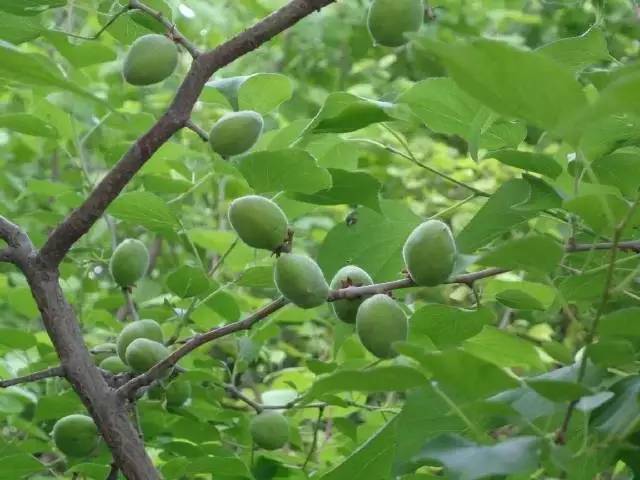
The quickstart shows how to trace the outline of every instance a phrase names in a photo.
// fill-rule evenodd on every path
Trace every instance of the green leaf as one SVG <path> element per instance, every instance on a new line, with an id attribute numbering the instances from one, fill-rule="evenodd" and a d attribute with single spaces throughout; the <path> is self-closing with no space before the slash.
<path id="1" fill-rule="evenodd" d="M 320 248 L 318 262 L 327 278 L 331 278 L 342 267 L 348 264 L 356 265 L 367 271 L 375 281 L 384 281 L 398 278 L 403 267 L 401 251 L 404 243 L 410 232 L 419 224 L 421 219 L 410 211 L 403 202 L 381 201 L 382 215 L 366 208 L 360 208 L 356 210 L 351 222 L 342 222 L 329 231 Z"/>
<path id="2" fill-rule="evenodd" d="M 60 53 L 63 56 L 75 67 L 81 68 L 102 63 L 111 62 L 117 58 L 116 52 L 111 48 L 97 42 L 86 42 L 75 44 L 71 43 L 66 35 L 60 33 L 48 31 L 46 35 L 47 40 L 51 42 Z"/>
<path id="3" fill-rule="evenodd" d="M 319 377 L 304 396 L 304 403 L 329 394 L 352 392 L 381 392 L 402 391 L 426 384 L 427 378 L 418 370 L 410 366 L 392 366 L 377 367 L 366 370 L 343 370 Z"/>
<path id="4" fill-rule="evenodd" d="M 588 357 L 594 364 L 605 367 L 613 367 L 631 364 L 634 361 L 636 353 L 634 345 L 631 341 L 620 339 L 601 338 L 597 343 L 589 345 L 588 350 Z"/>
<path id="5" fill-rule="evenodd" d="M 175 294 L 182 298 L 188 298 L 202 294 L 210 288 L 210 282 L 208 278 L 202 270 L 203 269 L 183 265 L 169 274 L 166 280 L 167 287 Z"/>
<path id="6" fill-rule="evenodd" d="M 236 283 L 237 285 L 241 286 L 257 288 L 274 288 L 273 273 L 273 267 L 269 266 L 260 266 L 256 267 L 251 267 L 243 271 L 239 279 Z"/>
<path id="7" fill-rule="evenodd" d="M 633 338 L 640 337 L 640 323 L 637 318 L 640 318 L 640 307 L 629 307 L 612 312 L 602 316 L 598 325 L 598 335 L 602 337 L 614 337 Z"/>
<path id="8" fill-rule="evenodd" d="M 473 480 L 485 478 L 496 475 L 506 475 L 520 473 L 530 473 L 538 468 L 538 459 L 541 453 L 540 445 L 541 439 L 531 436 L 515 437 L 493 445 L 487 446 L 476 444 L 456 435 L 442 435 L 426 443 L 420 452 L 412 458 L 412 462 L 415 466 L 428 465 L 432 460 L 436 460 L 444 465 L 448 478 L 454 478 L 458 480 Z"/>
<path id="9" fill-rule="evenodd" d="M 332 179 L 332 185 L 329 189 L 319 191 L 313 194 L 299 194 L 294 196 L 295 199 L 305 202 L 321 205 L 337 205 L 341 204 L 356 205 L 362 205 L 367 207 L 380 213 L 379 196 L 379 192 L 381 188 L 381 184 L 372 176 L 365 172 L 352 172 L 339 169 L 329 168 Z"/>
<path id="10" fill-rule="evenodd" d="M 495 316 L 491 310 L 487 308 L 472 310 L 463 309 L 441 304 L 430 304 L 422 307 L 414 312 L 410 319 L 410 338 L 419 335 L 427 335 L 439 349 L 443 349 L 459 345 L 465 340 L 477 334 L 482 330 L 483 326 L 492 322 Z"/>
<path id="11" fill-rule="evenodd" d="M 533 152 L 528 152 L 513 150 L 501 150 L 488 153 L 486 158 L 494 158 L 504 164 L 521 169 L 541 174 L 554 179 L 561 174 L 563 170 L 559 163 L 555 160 L 553 156 L 545 154 Z"/>
<path id="12" fill-rule="evenodd" d="M 592 229 L 597 232 L 603 232 L 612 231 L 626 215 L 630 206 L 628 202 L 616 195 L 610 194 L 593 193 L 589 194 L 580 195 L 565 201 L 564 206 L 567 210 L 580 216 L 585 223 Z"/>
<path id="13" fill-rule="evenodd" d="M 557 267 L 563 255 L 563 249 L 558 243 L 549 237 L 538 235 L 532 235 L 504 243 L 484 255 L 475 262 L 481 265 L 499 267 L 507 269 L 521 270 L 545 273 L 550 273 Z"/>
<path id="14" fill-rule="evenodd" d="M 243 461 L 236 457 L 206 456 L 207 457 L 191 458 L 186 469 L 187 472 L 193 474 L 208 474 L 212 472 L 216 472 L 216 475 L 224 476 L 233 475 L 231 476 L 242 475 L 246 478 L 250 475 L 249 471 L 246 465 Z"/>
<path id="15" fill-rule="evenodd" d="M 5 128 L 20 133 L 33 136 L 49 138 L 58 138 L 58 132 L 55 127 L 33 115 L 22 113 L 16 113 L 14 114 L 8 114 L 0 115 L 0 128 Z"/>
<path id="16" fill-rule="evenodd" d="M 342 92 L 333 92 L 327 97 L 318 113 L 311 121 L 303 133 L 342 133 L 355 131 L 374 123 L 384 122 L 392 119 L 387 112 L 394 106 L 390 103 L 377 101 Z"/>
<path id="17" fill-rule="evenodd" d="M 11 455 L 0 457 L 0 476 L 7 478 L 23 478 L 28 475 L 31 475 L 37 472 L 47 471 L 47 467 L 41 463 L 34 457 L 25 453 Z"/>
<path id="18" fill-rule="evenodd" d="M 303 150 L 292 148 L 292 149 L 256 152 L 243 156 L 236 160 L 236 165 L 252 188 L 259 193 L 285 191 L 311 194 L 331 187 L 331 175 L 327 170 L 318 166 L 315 158 L 307 152 Z"/>
<path id="19" fill-rule="evenodd" d="M 41 23 L 40 17 L 34 16 L 19 16 L 8 13 L 2 13 L 0 16 L 0 39 L 16 45 L 33 40 L 40 36 L 44 29 Z M 0 10 L 2 6 L 0 2 Z M 1 2 L 6 0 L 0 0 Z"/>
<path id="20" fill-rule="evenodd" d="M 15 349 L 25 350 L 36 345 L 37 341 L 35 335 L 20 329 L 4 328 L 0 328 L 0 344 Z"/>
<path id="21" fill-rule="evenodd" d="M 119 196 L 109 207 L 108 212 L 115 217 L 126 222 L 143 226 L 152 231 L 160 233 L 177 230 L 178 222 L 174 214 L 164 200 L 150 192 L 130 192 Z"/>
<path id="22" fill-rule="evenodd" d="M 586 387 L 578 383 L 544 379 L 531 379 L 526 382 L 528 386 L 542 396 L 554 402 L 568 402 L 580 399 L 580 397 L 587 396 L 591 393 Z"/>
<path id="23" fill-rule="evenodd" d="M 498 113 L 511 117 L 521 118 L 539 127 L 553 132 L 558 130 L 578 113 L 586 104 L 586 99 L 580 84 L 574 77 L 571 71 L 545 55 L 517 48 L 503 42 L 485 39 L 480 39 L 466 43 L 434 43 L 431 38 L 421 43 L 424 47 L 435 53 L 446 67 L 451 77 L 464 91 Z"/>
<path id="24" fill-rule="evenodd" d="M 18 0 L 20 1 L 12 0 L 0 0 L 0 10 L 18 15 L 27 16 L 37 15 L 49 9 L 65 6 L 68 0 Z"/>
<path id="25" fill-rule="evenodd" d="M 638 401 L 640 394 L 640 376 L 636 375 L 631 375 L 619 381 L 609 388 L 615 396 L 593 412 L 591 427 L 603 434 L 610 441 L 623 439 L 635 431 L 640 423 L 640 404 Z"/>
<path id="26" fill-rule="evenodd" d="M 65 392 L 67 393 L 48 396 L 43 396 L 39 398 L 34 415 L 34 420 L 38 421 L 47 420 L 56 420 L 64 416 L 82 411 L 83 407 L 79 399 L 75 393 L 71 391 Z"/>
<path id="27" fill-rule="evenodd" d="M 239 109 L 244 110 L 253 110 L 263 114 L 269 113 L 291 98 L 293 91 L 293 87 L 291 81 L 285 75 L 273 73 L 258 73 L 249 76 L 243 81 L 238 90 L 238 99 Z"/>
<path id="28" fill-rule="evenodd" d="M 531 308 L 543 310 L 549 308 L 555 300 L 556 296 L 556 292 L 554 288 L 547 285 L 535 282 L 525 281 L 510 281 L 497 279 L 493 278 L 485 283 L 485 288 L 483 297 L 485 301 L 490 301 L 494 299 L 511 304 L 513 308 Z"/>
<path id="29" fill-rule="evenodd" d="M 591 165 L 592 170 L 600 183 L 617 187 L 623 194 L 629 197 L 633 197 L 640 187 L 640 149 L 634 148 L 628 148 L 630 149 L 620 150 L 595 160 Z"/>
<path id="30" fill-rule="evenodd" d="M 480 358 L 502 367 L 528 369 L 543 370 L 545 366 L 535 346 L 530 342 L 516 336 L 505 331 L 489 325 L 485 325 L 482 331 L 478 334 L 466 340 L 463 345 L 464 350 Z"/>
<path id="31" fill-rule="evenodd" d="M 610 60 L 611 56 L 608 50 L 607 43 L 604 33 L 600 28 L 593 27 L 582 35 L 577 37 L 564 38 L 544 45 L 536 51 L 553 59 L 563 66 L 568 68 L 577 73 L 583 70 L 587 67 L 606 60 Z"/>

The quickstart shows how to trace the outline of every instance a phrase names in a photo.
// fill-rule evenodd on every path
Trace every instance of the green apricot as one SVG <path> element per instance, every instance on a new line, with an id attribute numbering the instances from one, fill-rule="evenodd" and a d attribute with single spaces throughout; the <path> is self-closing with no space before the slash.
<path id="1" fill-rule="evenodd" d="M 135 339 L 144 338 L 159 342 L 163 342 L 163 334 L 160 325 L 153 320 L 146 319 L 133 322 L 125 326 L 117 338 L 117 352 L 119 357 L 126 363 L 126 351 L 128 347 Z"/>
<path id="2" fill-rule="evenodd" d="M 120 287 L 124 288 L 132 286 L 143 277 L 147 270 L 149 265 L 149 254 L 145 245 L 137 239 L 126 239 L 119 244 L 114 251 L 111 257 L 109 265 L 110 272 L 114 280 Z"/>
<path id="3" fill-rule="evenodd" d="M 191 396 L 192 389 L 191 384 L 187 381 L 177 379 L 172 381 L 166 388 L 165 391 L 167 406 L 172 407 L 181 407 Z"/>
<path id="4" fill-rule="evenodd" d="M 356 266 L 349 265 L 340 269 L 333 278 L 329 286 L 333 290 L 344 288 L 346 286 L 357 286 L 372 285 L 373 281 L 367 272 Z M 358 298 L 333 301 L 332 307 L 337 317 L 341 320 L 347 323 L 354 323 L 356 319 L 356 314 L 360 304 L 365 300 L 363 296 Z"/>
<path id="5" fill-rule="evenodd" d="M 163 400 L 165 395 L 165 390 L 163 386 L 158 382 L 154 383 L 151 387 L 147 389 L 146 394 L 147 392 L 147 397 L 152 400 Z"/>
<path id="6" fill-rule="evenodd" d="M 88 455 L 97 447 L 99 438 L 97 428 L 92 418 L 85 415 L 73 414 L 62 418 L 57 421 L 53 428 L 52 434 L 54 442 L 57 448 L 66 455 L 72 457 L 84 457 Z"/>
<path id="7" fill-rule="evenodd" d="M 457 250 L 454 238 L 447 224 L 439 220 L 427 220 L 414 229 L 408 237 L 403 247 L 403 258 L 410 276 L 417 285 L 424 286 L 434 286 L 444 283 L 452 273 L 456 262 Z"/>
<path id="8" fill-rule="evenodd" d="M 424 16 L 424 5 L 423 0 L 373 0 L 368 13 L 367 22 L 367 26 L 370 34 L 375 44 L 390 47 L 397 47 L 406 44 L 408 40 L 405 35 L 406 33 L 417 32 L 420 28 L 423 22 Z"/>
<path id="9" fill-rule="evenodd" d="M 248 195 L 234 200 L 229 207 L 228 216 L 230 223 L 242 241 L 250 247 L 276 251 L 286 239 L 288 231 L 288 218 L 276 203 L 264 197 L 255 195 Z"/>
<path id="10" fill-rule="evenodd" d="M 104 360 L 109 357 L 113 356 L 116 352 L 116 348 L 117 348 L 115 343 L 106 343 L 95 346 L 91 349 L 94 361 L 97 366 Z"/>
<path id="11" fill-rule="evenodd" d="M 258 113 L 253 111 L 240 111 L 236 112 L 227 113 L 216 122 L 209 133 L 209 142 L 213 150 L 224 158 L 244 153 L 254 146 L 261 134 L 264 124 L 262 116 Z"/>
<path id="12" fill-rule="evenodd" d="M 166 358 L 170 353 L 167 347 L 162 344 L 162 343 L 144 338 L 137 338 L 130 343 L 126 350 L 126 362 L 132 369 L 135 373 L 142 373 L 147 371 L 157 363 Z"/>
<path id="13" fill-rule="evenodd" d="M 125 80 L 132 85 L 141 86 L 155 84 L 165 79 L 171 75 L 177 66 L 178 60 L 178 51 L 174 42 L 165 36 L 158 34 L 149 34 L 138 38 L 132 45 L 124 61 L 123 74 Z"/>
<path id="14" fill-rule="evenodd" d="M 299 307 L 306 309 L 312 308 L 320 305 L 326 301 L 329 292 L 329 288 L 321 270 L 315 261 L 307 256 L 289 253 L 280 255 L 275 263 L 274 274 L 274 281 L 279 292 L 289 301 Z"/>
<path id="15" fill-rule="evenodd" d="M 250 430 L 252 438 L 255 444 L 260 447 L 267 450 L 275 450 L 284 446 L 287 442 L 289 438 L 289 424 L 286 418 L 281 414 L 274 411 L 265 411 L 252 418 L 250 425 Z"/>
<path id="16" fill-rule="evenodd" d="M 125 373 L 130 371 L 128 366 L 117 356 L 113 355 L 103 360 L 99 365 L 100 368 L 109 372 L 113 374 Z"/>
<path id="17" fill-rule="evenodd" d="M 407 340 L 408 330 L 408 323 L 405 313 L 395 301 L 386 294 L 376 294 L 363 302 L 359 307 L 356 318 L 356 331 L 361 342 L 366 349 L 379 358 L 394 358 L 398 353 L 391 347 L 394 342 Z"/>

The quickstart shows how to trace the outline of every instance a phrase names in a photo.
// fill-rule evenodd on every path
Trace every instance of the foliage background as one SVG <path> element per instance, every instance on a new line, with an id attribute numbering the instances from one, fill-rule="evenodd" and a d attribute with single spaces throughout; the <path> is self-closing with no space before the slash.
<path id="1" fill-rule="evenodd" d="M 373 46 L 365 27 L 367 2 L 350 0 L 328 7 L 217 74 L 215 79 L 249 74 L 238 103 L 266 115 L 267 131 L 251 155 L 226 163 L 193 133 L 185 129 L 159 150 L 61 266 L 64 290 L 77 312 L 90 347 L 112 340 L 128 319 L 122 296 L 105 269 L 114 244 L 127 237 L 141 238 L 154 253 L 154 268 L 132 293 L 141 317 L 160 321 L 167 337 L 184 337 L 240 318 L 278 295 L 272 283 L 272 258 L 236 242 L 225 217 L 230 200 L 252 192 L 274 196 L 295 226 L 295 248 L 317 258 L 328 280 L 346 262 L 361 265 L 378 283 L 402 277 L 401 247 L 407 234 L 423 219 L 437 215 L 452 225 L 463 254 L 460 270 L 491 266 L 514 268 L 512 272 L 468 286 L 450 285 L 393 292 L 411 317 L 411 335 L 399 358 L 376 366 L 347 325 L 337 322 L 327 305 L 308 311 L 287 306 L 251 330 L 200 349 L 180 362 L 193 389 L 191 401 L 179 410 L 142 398 L 138 408 L 146 445 L 166 478 L 416 479 L 439 478 L 634 478 L 637 467 L 638 376 L 638 262 L 634 251 L 563 253 L 562 244 L 609 241 L 635 199 L 640 182 L 637 60 L 640 19 L 633 1 L 433 1 L 421 32 L 399 50 Z M 60 32 L 91 36 L 122 6 L 110 0 L 0 0 L 0 206 L 0 211 L 24 227 L 37 245 L 86 195 L 131 144 L 164 111 L 189 64 L 184 52 L 177 73 L 159 86 L 135 88 L 124 83 L 119 69 L 128 44 L 157 25 L 133 14 L 123 15 L 98 40 L 79 40 Z M 94 457 L 70 464 L 56 453 L 48 434 L 56 419 L 84 408 L 64 380 L 52 379 L 0 391 L 0 477 L 5 478 L 106 478 L 111 458 L 105 447 Z M 9 265 L 0 265 L 0 377 L 9 378 L 58 364 L 23 276 Z M 171 16 L 184 36 L 209 49 L 283 4 L 277 1 L 149 0 L 145 3 Z M 299 408 L 288 410 L 293 438 L 289 448 L 273 453 L 251 452 L 248 424 L 252 411 L 220 386 L 228 382 L 265 403 L 282 404 L 299 395 L 328 403 L 324 409 Z M 231 107 L 214 86 L 206 89 L 192 119 L 205 130 Z M 581 398 L 563 444 L 555 441 L 570 401 Z M 573 354 L 597 333 L 583 379 Z M 571 175 L 567 163 L 574 158 L 591 163 L 585 174 Z M 632 240 L 640 218 L 632 213 L 620 238 Z M 477 36 L 498 39 L 499 44 L 462 43 Z M 520 55 L 510 45 L 546 51 Z M 333 101 L 348 108 L 323 109 Z M 39 12 L 28 10 L 30 5 L 51 7 Z M 608 281 L 611 260 L 617 265 Z"/>

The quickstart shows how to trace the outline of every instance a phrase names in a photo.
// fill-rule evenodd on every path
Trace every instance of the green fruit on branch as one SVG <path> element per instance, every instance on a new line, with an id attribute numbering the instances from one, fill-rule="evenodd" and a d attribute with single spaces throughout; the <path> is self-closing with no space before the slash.
<path id="1" fill-rule="evenodd" d="M 344 288 L 348 286 L 359 286 L 372 285 L 373 281 L 367 272 L 359 267 L 349 265 L 340 269 L 333 278 L 329 286 L 333 290 Z M 364 301 L 365 297 L 359 297 L 359 298 L 339 300 L 333 302 L 332 307 L 337 317 L 341 320 L 348 323 L 354 323 L 356 319 L 356 314 L 359 306 Z"/>
<path id="2" fill-rule="evenodd" d="M 398 355 L 392 346 L 395 341 L 406 341 L 408 333 L 408 322 L 404 312 L 395 300 L 384 294 L 376 294 L 363 302 L 359 307 L 356 318 L 356 331 L 361 342 L 366 349 L 379 358 L 392 358 Z"/>
<path id="3" fill-rule="evenodd" d="M 86 415 L 74 414 L 59 419 L 54 425 L 52 433 L 53 439 L 56 446 L 61 452 L 70 457 L 85 457 L 94 451 L 97 447 L 99 438 L 97 428 L 92 418 Z"/>
<path id="4" fill-rule="evenodd" d="M 126 239 L 117 246 L 111 257 L 109 265 L 110 272 L 114 280 L 120 287 L 125 288 L 132 286 L 142 278 L 148 269 L 149 263 L 149 254 L 145 245 L 137 239 Z"/>
<path id="5" fill-rule="evenodd" d="M 162 344 L 162 343 L 144 338 L 137 338 L 126 348 L 126 362 L 132 369 L 136 373 L 142 373 L 147 371 L 157 363 L 165 359 L 170 353 L 167 347 Z"/>
<path id="6" fill-rule="evenodd" d="M 159 324 L 153 320 L 146 319 L 142 320 L 136 321 L 125 326 L 117 338 L 117 355 L 126 363 L 126 352 L 127 348 L 135 339 L 144 338 L 158 342 L 163 342 L 163 335 L 162 330 Z"/>
<path id="7" fill-rule="evenodd" d="M 446 282 L 453 271 L 457 256 L 457 250 L 454 238 L 447 224 L 438 220 L 428 220 L 414 229 L 408 237 L 403 248 L 403 258 L 410 276 L 417 285 L 424 286 L 435 286 Z"/>
<path id="8" fill-rule="evenodd" d="M 105 343 L 96 346 L 91 349 L 91 351 L 95 364 L 98 365 L 107 358 L 113 356 L 116 352 L 116 348 L 117 348 L 115 343 Z"/>
<path id="9" fill-rule="evenodd" d="M 420 28 L 423 22 L 424 16 L 424 5 L 423 0 L 373 0 L 368 13 L 367 22 L 367 26 L 371 36 L 375 44 L 390 47 L 397 47 L 408 43 L 408 38 L 404 35 L 407 33 L 417 32 Z"/>
<path id="10" fill-rule="evenodd" d="M 167 406 L 172 407 L 179 407 L 189 400 L 192 391 L 191 384 L 187 381 L 176 379 L 167 385 L 165 392 Z"/>
<path id="11" fill-rule="evenodd" d="M 165 79 L 171 75 L 177 66 L 178 60 L 178 52 L 177 47 L 173 41 L 163 35 L 155 34 L 149 34 L 138 38 L 131 46 L 124 61 L 123 74 L 125 80 L 132 85 L 141 86 L 155 84 Z"/>
<path id="12" fill-rule="evenodd" d="M 289 301 L 299 307 L 306 309 L 318 306 L 325 302 L 329 292 L 329 288 L 321 270 L 315 261 L 308 257 L 303 255 L 293 254 L 283 254 L 276 261 L 274 271 L 274 280 L 277 288 L 282 295 Z"/>
<path id="13" fill-rule="evenodd" d="M 99 365 L 100 368 L 109 372 L 113 374 L 125 373 L 130 371 L 129 367 L 117 356 L 113 355 L 103 360 Z"/>
<path id="14" fill-rule="evenodd" d="M 252 111 L 239 111 L 226 114 L 215 123 L 209 134 L 209 142 L 213 150 L 224 158 L 244 153 L 253 147 L 262 133 L 263 125 L 263 118 L 259 113 Z"/>
<path id="15" fill-rule="evenodd" d="M 270 200 L 261 196 L 249 195 L 234 200 L 229 207 L 228 216 L 230 223 L 242 241 L 250 247 L 275 251 L 282 246 L 287 238 L 288 230 L 288 221 L 286 216 L 277 204 Z"/>
<path id="16" fill-rule="evenodd" d="M 147 389 L 146 393 L 148 398 L 152 400 L 163 400 L 165 395 L 165 390 L 163 386 L 158 382 L 157 382 Z"/>
<path id="17" fill-rule="evenodd" d="M 253 441 L 259 447 L 268 450 L 275 450 L 283 447 L 288 442 L 289 436 L 289 424 L 286 418 L 281 414 L 274 411 L 265 411 L 252 418 L 250 425 L 250 430 Z"/>

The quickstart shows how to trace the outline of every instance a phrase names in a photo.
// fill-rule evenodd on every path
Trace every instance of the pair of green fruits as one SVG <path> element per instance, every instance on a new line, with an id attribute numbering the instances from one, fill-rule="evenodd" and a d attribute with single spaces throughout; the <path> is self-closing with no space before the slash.
<path id="1" fill-rule="evenodd" d="M 274 281 L 279 292 L 290 302 L 304 309 L 316 307 L 326 302 L 330 291 L 347 287 L 372 285 L 373 281 L 367 272 L 356 266 L 345 266 L 337 272 L 329 285 L 326 281 L 322 271 L 315 261 L 304 255 L 285 253 L 277 258 L 274 269 Z M 377 294 L 368 298 L 364 297 L 336 300 L 332 306 L 337 317 L 344 322 L 356 324 L 356 330 L 363 345 L 372 353 L 381 358 L 389 358 L 396 355 L 391 345 L 397 341 L 406 340 L 408 327 L 406 316 L 398 304 L 386 294 Z M 428 220 L 416 227 L 408 237 L 403 247 L 403 258 L 409 274 L 418 286 L 435 286 L 447 281 L 455 266 L 457 250 L 451 231 L 446 224 L 438 220 Z M 288 237 L 288 219 L 279 206 L 269 199 L 254 194 L 236 199 L 231 203 L 228 214 L 230 223 L 242 241 L 251 247 L 280 252 Z"/>

